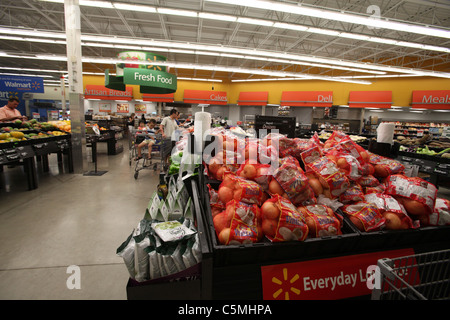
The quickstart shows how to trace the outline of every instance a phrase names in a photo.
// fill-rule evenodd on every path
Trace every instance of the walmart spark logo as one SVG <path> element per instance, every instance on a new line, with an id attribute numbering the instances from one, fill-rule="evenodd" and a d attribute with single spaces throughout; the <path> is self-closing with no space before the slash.
<path id="1" fill-rule="evenodd" d="M 284 267 L 282 271 L 283 275 L 283 280 L 281 280 L 276 277 L 272 277 L 272 283 L 273 283 L 280 286 L 280 288 L 273 293 L 273 298 L 276 299 L 281 295 L 284 293 L 284 300 L 290 300 L 290 294 L 293 293 L 297 295 L 301 293 L 300 289 L 297 288 L 293 286 L 298 279 L 300 278 L 298 274 L 296 274 L 288 280 L 288 269 Z"/>
<path id="2" fill-rule="evenodd" d="M 41 84 L 39 82 L 35 81 L 33 83 L 32 81 L 31 87 L 35 90 L 37 90 L 41 88 Z"/>
<path id="3" fill-rule="evenodd" d="M 148 65 L 147 68 L 148 69 L 150 69 L 162 71 L 162 68 L 159 66 Z M 151 62 L 155 62 L 158 61 L 157 57 L 155 56 L 153 56 L 153 60 L 149 58 L 147 58 L 147 61 Z"/>
<path id="4" fill-rule="evenodd" d="M 18 94 L 18 92 L 10 91 L 9 90 L 8 98 L 10 99 L 12 98 L 19 99 Z"/>

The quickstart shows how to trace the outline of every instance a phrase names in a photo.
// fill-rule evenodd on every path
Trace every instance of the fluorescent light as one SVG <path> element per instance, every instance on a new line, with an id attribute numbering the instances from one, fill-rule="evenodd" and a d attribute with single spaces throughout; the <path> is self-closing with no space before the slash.
<path id="1" fill-rule="evenodd" d="M 237 17 L 228 15 L 216 14 L 203 12 L 199 12 L 198 14 L 199 18 L 216 20 L 219 21 L 224 21 L 235 22 L 237 19 Z"/>
<path id="2" fill-rule="evenodd" d="M 40 72 L 57 73 L 67 73 L 67 71 L 63 70 L 56 70 L 40 69 L 26 68 L 8 67 L 1 67 L 0 65 L 0 69 L 7 70 L 14 70 L 23 71 Z"/>
<path id="3" fill-rule="evenodd" d="M 158 13 L 163 14 L 175 15 L 189 17 L 196 17 L 198 16 L 197 12 L 193 11 L 183 10 L 176 9 L 162 8 L 158 8 L 156 9 Z"/>
<path id="4" fill-rule="evenodd" d="M 47 75 L 32 74 L 28 74 L 12 73 L 5 73 L 1 72 L 0 75 L 5 75 L 16 76 L 33 77 L 48 78 L 52 78 L 55 76 Z"/>
<path id="5" fill-rule="evenodd" d="M 205 0 L 205 1 L 256 8 L 287 13 L 320 18 L 328 20 L 332 20 L 372 27 L 387 29 L 405 32 L 414 33 L 436 37 L 450 38 L 450 30 L 411 24 L 403 22 L 390 21 L 386 19 L 374 19 L 368 16 L 359 15 L 350 13 L 346 13 L 303 6 L 262 0 L 249 0 L 245 1 L 239 0 Z"/>
<path id="6" fill-rule="evenodd" d="M 439 112 L 450 112 L 450 110 L 442 110 L 438 109 L 440 110 L 432 110 L 430 111 Z"/>
<path id="7" fill-rule="evenodd" d="M 123 3 L 113 3 L 113 5 L 115 9 L 124 10 L 135 11 L 152 13 L 156 13 L 156 8 L 154 7 L 142 5 L 129 4 Z"/>
<path id="8" fill-rule="evenodd" d="M 285 29 L 288 29 L 298 31 L 305 31 L 309 29 L 310 28 L 305 26 L 292 24 L 276 22 L 273 25 L 273 27 Z"/>
<path id="9" fill-rule="evenodd" d="M 416 111 L 414 110 L 413 112 L 413 110 L 409 112 L 414 113 L 423 113 L 423 111 Z"/>
<path id="10" fill-rule="evenodd" d="M 321 34 L 333 36 L 337 36 L 341 33 L 340 32 L 332 30 L 326 29 L 312 28 L 312 27 L 308 29 L 308 32 L 311 32 Z"/>
<path id="11" fill-rule="evenodd" d="M 103 1 L 84 0 L 79 0 L 79 5 L 82 6 L 88 6 L 104 8 L 109 8 L 113 9 L 114 8 L 111 2 Z"/>
<path id="12" fill-rule="evenodd" d="M 274 22 L 266 20 L 257 19 L 241 17 L 238 17 L 237 20 L 238 23 L 252 24 L 256 25 L 269 26 L 273 26 L 274 24 Z"/>

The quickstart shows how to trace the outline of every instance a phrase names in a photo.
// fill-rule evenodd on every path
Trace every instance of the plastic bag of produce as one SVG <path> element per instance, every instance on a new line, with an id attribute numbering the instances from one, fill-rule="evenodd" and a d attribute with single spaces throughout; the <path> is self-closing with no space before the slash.
<path id="1" fill-rule="evenodd" d="M 221 212 L 225 209 L 225 203 L 222 202 L 219 198 L 218 192 L 214 189 L 212 188 L 210 184 L 207 185 L 209 195 L 211 211 L 213 217 L 217 214 Z"/>
<path id="2" fill-rule="evenodd" d="M 373 173 L 375 177 L 384 178 L 388 177 L 390 175 L 399 174 L 403 174 L 405 168 L 403 164 L 398 161 L 391 159 L 378 155 L 369 152 L 369 161 L 374 167 L 374 173 Z"/>
<path id="3" fill-rule="evenodd" d="M 437 198 L 437 188 L 432 184 L 418 177 L 409 177 L 399 174 L 389 176 L 386 180 L 386 189 L 385 193 L 394 196 L 405 208 L 408 214 L 415 216 L 424 215 L 430 215 L 434 211 L 436 196 Z"/>
<path id="4" fill-rule="evenodd" d="M 280 166 L 274 171 L 273 178 L 269 185 L 269 193 L 278 194 L 286 197 L 295 205 L 303 205 L 312 204 L 317 202 L 313 190 L 308 182 L 308 178 L 302 168 L 301 168 L 297 159 L 291 156 L 287 156 L 287 157 L 280 159 Z"/>
<path id="5" fill-rule="evenodd" d="M 245 161 L 249 161 L 249 163 L 254 164 L 270 164 L 275 162 L 278 158 L 278 152 L 275 145 L 265 145 L 261 139 L 251 138 L 247 140 L 244 152 L 244 157 Z"/>
<path id="6" fill-rule="evenodd" d="M 133 231 L 128 237 L 119 247 L 116 251 L 116 254 L 121 257 L 122 257 L 130 276 L 130 278 L 135 279 L 136 274 L 135 267 L 135 241 L 133 236 L 135 231 L 133 229 Z"/>
<path id="7" fill-rule="evenodd" d="M 302 153 L 302 159 L 305 165 L 307 174 L 314 174 L 321 183 L 324 189 L 323 194 L 331 199 L 338 197 L 347 190 L 350 185 L 350 181 L 342 171 L 340 171 L 335 162 L 326 156 L 319 156 L 320 154 L 318 148 L 313 148 Z"/>
<path id="8" fill-rule="evenodd" d="M 364 200 L 364 195 L 363 188 L 357 183 L 353 183 L 344 193 L 339 196 L 339 200 L 344 204 L 347 204 L 362 201 Z"/>
<path id="9" fill-rule="evenodd" d="M 272 167 L 268 164 L 252 163 L 248 160 L 242 164 L 240 168 L 237 172 L 237 175 L 246 179 L 251 180 L 256 182 L 262 187 L 264 191 L 267 191 L 268 189 L 272 174 Z"/>
<path id="10" fill-rule="evenodd" d="M 278 195 L 274 195 L 272 198 L 267 200 L 261 207 L 262 225 L 262 230 L 265 236 L 272 242 L 295 241 L 301 241 L 305 240 L 308 234 L 308 228 L 305 222 L 305 218 L 289 200 Z"/>
<path id="11" fill-rule="evenodd" d="M 227 174 L 219 187 L 218 192 L 219 199 L 224 203 L 228 203 L 229 201 L 234 200 L 251 204 L 256 204 L 261 205 L 264 195 L 263 189 L 257 182 L 250 180 L 244 178 L 237 175 Z"/>
<path id="12" fill-rule="evenodd" d="M 405 209 L 402 204 L 398 202 L 395 198 L 389 195 L 380 193 L 371 193 L 365 195 L 365 201 L 372 203 L 378 208 L 380 212 L 386 220 L 384 228 L 393 230 L 398 229 L 406 229 L 415 228 L 419 225 L 413 221 L 408 215 Z"/>
<path id="13" fill-rule="evenodd" d="M 347 136 L 343 138 L 342 138 L 340 142 L 338 144 L 340 150 L 345 154 L 350 155 L 357 159 L 361 166 L 368 162 L 369 162 L 369 153 L 362 147 L 355 142 L 348 136 Z"/>
<path id="14" fill-rule="evenodd" d="M 136 275 L 135 279 L 140 282 L 148 280 L 149 276 L 149 258 L 148 253 L 144 250 L 150 246 L 150 239 L 147 233 L 144 233 L 134 237 L 135 243 Z"/>
<path id="15" fill-rule="evenodd" d="M 435 202 L 435 205 L 433 213 L 427 218 L 429 219 L 422 219 L 425 220 L 420 222 L 424 225 L 432 225 L 436 226 L 445 225 L 450 225 L 450 201 L 446 199 L 441 198 L 437 198 Z"/>
<path id="16" fill-rule="evenodd" d="M 314 134 L 310 139 L 315 145 L 321 148 L 323 148 L 324 144 L 320 139 L 318 133 L 316 132 L 314 132 Z"/>
<path id="17" fill-rule="evenodd" d="M 361 177 L 362 173 L 362 168 L 359 161 L 353 156 L 339 151 L 338 148 L 331 148 L 334 149 L 328 152 L 326 156 L 335 162 L 337 166 L 349 179 L 353 181 L 357 181 Z"/>
<path id="18" fill-rule="evenodd" d="M 329 138 L 324 142 L 324 146 L 323 147 L 325 150 L 330 148 L 341 142 L 343 139 L 348 137 L 348 135 L 347 135 L 341 131 L 333 131 L 333 132 Z"/>
<path id="19" fill-rule="evenodd" d="M 152 227 L 156 234 L 162 241 L 167 242 L 171 242 L 189 238 L 190 236 L 195 235 L 196 231 L 192 229 L 187 227 L 178 220 L 173 221 L 157 222 L 152 223 Z"/>
<path id="20" fill-rule="evenodd" d="M 330 236 L 342 234 L 341 228 L 343 220 L 340 216 L 335 214 L 331 208 L 321 204 L 313 204 L 315 205 L 301 206 L 297 208 L 305 217 L 305 221 L 309 231 L 308 236 L 313 238 L 326 236 Z"/>
<path id="21" fill-rule="evenodd" d="M 380 183 L 380 181 L 372 175 L 363 175 L 365 176 L 361 176 L 357 181 L 357 182 L 360 186 L 364 188 L 369 187 L 375 187 L 379 185 Z"/>
<path id="22" fill-rule="evenodd" d="M 375 193 L 384 193 L 386 189 L 386 187 L 384 183 L 380 183 L 379 185 L 373 186 L 363 187 L 364 191 L 364 194 Z"/>
<path id="23" fill-rule="evenodd" d="M 342 211 L 348 216 L 351 221 L 360 231 L 367 232 L 371 232 L 380 230 L 384 226 L 385 222 L 384 218 L 375 204 L 365 201 L 361 201 L 354 204 L 349 204 L 342 207 Z"/>
<path id="24" fill-rule="evenodd" d="M 262 237 L 262 233 L 260 215 L 261 215 L 259 207 L 254 204 L 247 204 L 233 200 L 229 202 L 228 201 L 226 210 L 228 227 L 225 225 L 218 234 L 219 242 L 224 245 L 242 244 L 258 242 Z"/>

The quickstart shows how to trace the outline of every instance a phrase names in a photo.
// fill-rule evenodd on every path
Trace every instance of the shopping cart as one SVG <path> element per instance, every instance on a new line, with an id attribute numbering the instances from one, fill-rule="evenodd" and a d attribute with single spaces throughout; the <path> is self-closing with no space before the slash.
<path id="1" fill-rule="evenodd" d="M 450 250 L 441 250 L 392 259 L 382 259 L 378 260 L 378 283 L 372 291 L 372 300 L 450 300 Z"/>
<path id="2" fill-rule="evenodd" d="M 158 170 L 158 166 L 160 169 L 163 167 L 162 144 L 162 138 L 160 134 L 156 135 L 155 143 L 152 146 L 150 151 L 145 146 L 141 151 L 141 158 L 136 159 L 138 154 L 137 148 L 140 143 L 145 139 L 146 135 L 137 131 L 134 135 L 134 139 L 130 143 L 130 167 L 133 160 L 135 162 L 134 171 L 134 178 L 137 179 L 141 170 L 146 169 L 153 169 L 154 171 Z M 151 159 L 148 159 L 148 155 L 149 151 L 151 154 Z"/>

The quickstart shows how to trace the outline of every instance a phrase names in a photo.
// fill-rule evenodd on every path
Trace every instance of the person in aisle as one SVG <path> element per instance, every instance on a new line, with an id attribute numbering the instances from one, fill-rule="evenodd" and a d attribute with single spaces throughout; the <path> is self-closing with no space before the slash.
<path id="1" fill-rule="evenodd" d="M 146 133 L 144 140 L 137 146 L 137 156 L 135 159 L 136 161 L 140 159 L 142 159 L 142 148 L 147 147 L 148 147 L 148 159 L 151 159 L 151 153 L 152 147 L 154 144 L 156 140 L 156 135 L 161 130 L 156 130 L 155 125 L 156 127 L 156 120 L 154 119 L 150 119 L 148 125 L 148 127 L 145 127 L 145 125 L 141 120 L 139 128 L 143 127 L 144 128 L 141 132 Z"/>
<path id="2" fill-rule="evenodd" d="M 143 123 L 146 124 L 147 122 L 144 114 L 142 114 L 140 122 L 141 121 L 145 122 Z"/>
<path id="3" fill-rule="evenodd" d="M 422 145 L 427 143 L 431 141 L 433 138 L 433 136 L 428 132 L 430 131 L 426 130 L 423 132 L 423 136 L 418 138 L 418 144 Z"/>
<path id="4" fill-rule="evenodd" d="M 9 98 L 7 104 L 1 108 L 0 109 L 0 122 L 5 122 L 17 120 L 21 120 L 23 121 L 27 120 L 27 116 L 22 116 L 19 110 L 17 110 L 17 106 L 18 106 L 20 102 L 19 99 L 15 98 Z"/>
<path id="5" fill-rule="evenodd" d="M 160 128 L 163 141 L 162 140 L 163 155 L 165 166 L 169 166 L 169 159 L 172 150 L 175 143 L 174 135 L 175 131 L 179 128 L 176 120 L 178 116 L 178 111 L 175 109 L 171 109 L 169 116 L 164 118 L 160 124 Z"/>
<path id="6" fill-rule="evenodd" d="M 133 112 L 128 118 L 127 123 L 128 129 L 128 133 L 131 135 L 133 131 L 133 129 L 135 126 L 135 115 Z"/>
<path id="7" fill-rule="evenodd" d="M 190 121 L 188 117 L 183 123 L 180 123 L 179 118 L 180 120 L 181 113 L 179 112 L 177 112 L 177 116 L 175 120 L 176 120 L 178 126 L 183 126 L 189 121 Z"/>
<path id="8" fill-rule="evenodd" d="M 141 120 L 139 121 L 139 125 L 137 129 L 137 133 L 145 133 L 147 130 L 147 126 L 145 125 L 145 121 Z"/>

